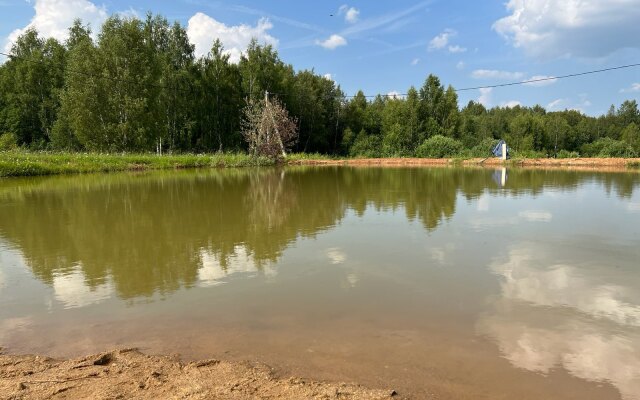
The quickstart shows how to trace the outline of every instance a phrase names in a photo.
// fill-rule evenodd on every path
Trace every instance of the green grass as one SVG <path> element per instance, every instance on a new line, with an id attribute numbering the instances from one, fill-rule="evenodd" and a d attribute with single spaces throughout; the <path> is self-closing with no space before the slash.
<path id="1" fill-rule="evenodd" d="M 287 163 L 294 163 L 299 161 L 310 160 L 329 160 L 340 159 L 340 157 L 331 156 L 317 153 L 293 153 L 287 155 L 286 160 Z"/>
<path id="2" fill-rule="evenodd" d="M 632 161 L 627 163 L 627 167 L 631 169 L 640 169 L 640 162 L 636 161 Z"/>
<path id="3" fill-rule="evenodd" d="M 202 168 L 243 167 L 274 165 L 269 159 L 252 157 L 248 154 L 234 153 L 167 155 L 160 156 L 153 154 L 114 154 L 80 153 L 38 152 L 15 151 L 0 152 L 0 177 L 19 176 L 30 176 L 122 171 L 171 169 Z"/>

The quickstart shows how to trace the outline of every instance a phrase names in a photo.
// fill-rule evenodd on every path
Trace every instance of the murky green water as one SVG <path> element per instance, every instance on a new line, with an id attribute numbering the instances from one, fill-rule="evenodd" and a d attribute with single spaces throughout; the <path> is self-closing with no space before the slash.
<path id="1" fill-rule="evenodd" d="M 119 346 L 136 346 L 153 353 L 180 353 L 188 358 L 216 357 L 265 361 L 284 372 L 320 379 L 356 381 L 370 386 L 391 387 L 415 397 L 510 399 L 570 398 L 575 399 L 640 399 L 640 173 L 606 173 L 536 170 L 324 168 L 201 171 L 0 180 L 0 345 L 10 351 L 72 356 Z"/>

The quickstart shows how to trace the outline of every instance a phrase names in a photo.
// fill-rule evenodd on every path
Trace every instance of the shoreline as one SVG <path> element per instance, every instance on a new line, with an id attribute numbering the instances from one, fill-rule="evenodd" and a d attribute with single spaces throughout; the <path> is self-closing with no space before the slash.
<path id="1" fill-rule="evenodd" d="M 354 159 L 306 159 L 289 162 L 288 165 L 331 166 L 469 166 L 482 167 L 486 166 L 497 167 L 536 167 L 545 168 L 549 167 L 558 168 L 578 168 L 600 169 L 633 170 L 634 167 L 640 166 L 640 158 L 588 158 L 554 159 L 550 158 L 514 159 L 504 161 L 498 158 L 482 158 L 464 159 L 446 158 L 440 159 L 418 158 L 358 158 Z"/>
<path id="2" fill-rule="evenodd" d="M 361 399 L 366 400 L 400 398 L 394 390 L 369 389 L 356 384 L 322 382 L 292 377 L 279 377 L 274 369 L 261 363 L 235 362 L 212 359 L 189 362 L 182 361 L 176 356 L 165 356 L 147 355 L 135 349 L 120 349 L 74 359 L 61 360 L 35 355 L 11 355 L 3 353 L 0 348 L 0 397 L 16 399 L 85 398 L 132 398 L 145 399 L 168 398 L 200 399 L 209 398 L 240 399 L 262 399 L 266 398 L 289 399 Z"/>
<path id="3" fill-rule="evenodd" d="M 18 177 L 123 172 L 135 172 L 159 170 L 227 168 L 271 166 L 277 165 L 274 161 L 263 158 L 254 158 L 247 154 L 236 153 L 167 155 L 141 154 L 54 153 L 6 152 L 0 152 L 0 177 Z M 616 170 L 621 171 L 640 170 L 640 158 L 589 158 L 555 159 L 548 158 L 516 159 L 504 161 L 498 158 L 477 158 L 469 159 L 447 158 L 438 159 L 428 158 L 357 158 L 331 159 L 316 155 L 292 154 L 283 162 L 284 166 L 344 166 L 415 167 L 426 166 L 513 167 Z"/>

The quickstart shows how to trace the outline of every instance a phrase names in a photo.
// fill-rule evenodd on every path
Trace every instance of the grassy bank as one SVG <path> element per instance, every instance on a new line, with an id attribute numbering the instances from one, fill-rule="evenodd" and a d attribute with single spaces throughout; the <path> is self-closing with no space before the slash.
<path id="1" fill-rule="evenodd" d="M 192 154 L 159 156 L 152 154 L 113 154 L 38 152 L 10 151 L 12 152 L 0 152 L 0 177 L 19 176 L 31 176 L 65 174 L 103 172 L 170 169 L 202 168 L 241 167 L 271 165 L 274 163 L 268 159 L 251 157 L 247 154 L 237 153 L 229 153 L 198 155 Z"/>
<path id="2" fill-rule="evenodd" d="M 239 153 L 165 155 L 159 156 L 152 154 L 109 154 L 9 151 L 11 152 L 0 152 L 0 177 L 34 176 L 104 172 L 200 168 L 216 168 L 262 166 L 272 166 L 274 162 L 265 158 L 254 158 L 247 154 Z M 336 158 L 323 155 L 298 153 L 289 155 L 285 162 L 290 165 L 435 165 L 445 164 L 468 165 L 502 165 L 504 161 L 494 158 L 474 159 L 456 158 Z M 507 161 L 507 165 L 534 166 L 580 166 L 630 168 L 637 169 L 640 165 L 640 159 L 608 158 L 580 158 L 568 159 L 530 158 L 518 158 Z"/>

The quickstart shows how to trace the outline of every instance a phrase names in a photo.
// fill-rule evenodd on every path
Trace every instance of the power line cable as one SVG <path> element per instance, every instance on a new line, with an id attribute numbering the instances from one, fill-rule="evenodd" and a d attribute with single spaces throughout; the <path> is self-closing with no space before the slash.
<path id="1" fill-rule="evenodd" d="M 633 64 L 629 64 L 620 66 L 569 74 L 563 75 L 540 78 L 521 81 L 490 85 L 460 88 L 453 91 L 459 92 L 484 89 L 504 87 L 529 84 L 548 81 L 553 81 L 561 79 L 569 78 L 599 73 L 635 67 L 640 67 L 640 63 Z M 374 98 L 379 96 L 384 97 L 400 97 L 407 96 L 409 93 L 403 93 L 401 94 L 388 94 L 366 95 L 363 97 L 370 98 Z M 346 95 L 343 97 L 355 97 L 359 95 Z"/>
<path id="2" fill-rule="evenodd" d="M 513 82 L 501 84 L 482 86 L 463 88 L 459 89 L 455 89 L 457 92 L 464 91 L 484 89 L 519 85 L 523 85 L 540 82 L 550 81 L 581 76 L 600 73 L 610 71 L 623 69 L 635 67 L 639 67 L 640 63 L 634 63 L 636 64 L 631 64 L 595 70 L 571 74 L 533 79 L 517 82 Z"/>
<path id="3" fill-rule="evenodd" d="M 499 84 L 452 89 L 456 92 L 460 92 L 484 89 L 489 89 L 529 84 L 563 79 L 595 74 L 612 71 L 637 67 L 640 67 L 640 63 L 636 63 L 618 66 L 570 74 L 533 79 Z M 129 82 L 139 83 L 139 81 L 129 80 L 125 80 L 113 77 L 105 76 L 99 76 L 83 71 L 79 71 L 67 68 L 66 71 L 96 78 L 105 78 L 112 81 Z M 169 87 L 165 85 L 160 85 L 149 83 L 148 86 L 164 89 L 185 92 L 193 94 L 193 88 L 187 90 L 175 87 Z M 388 94 L 364 95 L 362 97 L 369 98 L 383 97 L 394 98 L 408 96 L 408 93 Z M 38 60 L 29 60 L 27 58 L 1 52 L 0 55 L 16 59 L 20 59 L 29 62 L 43 64 L 43 62 Z M 271 92 L 268 94 L 283 96 L 288 96 L 292 93 L 283 93 Z M 358 94 L 354 95 L 344 95 L 336 97 L 349 98 L 353 98 L 358 97 Z"/>

